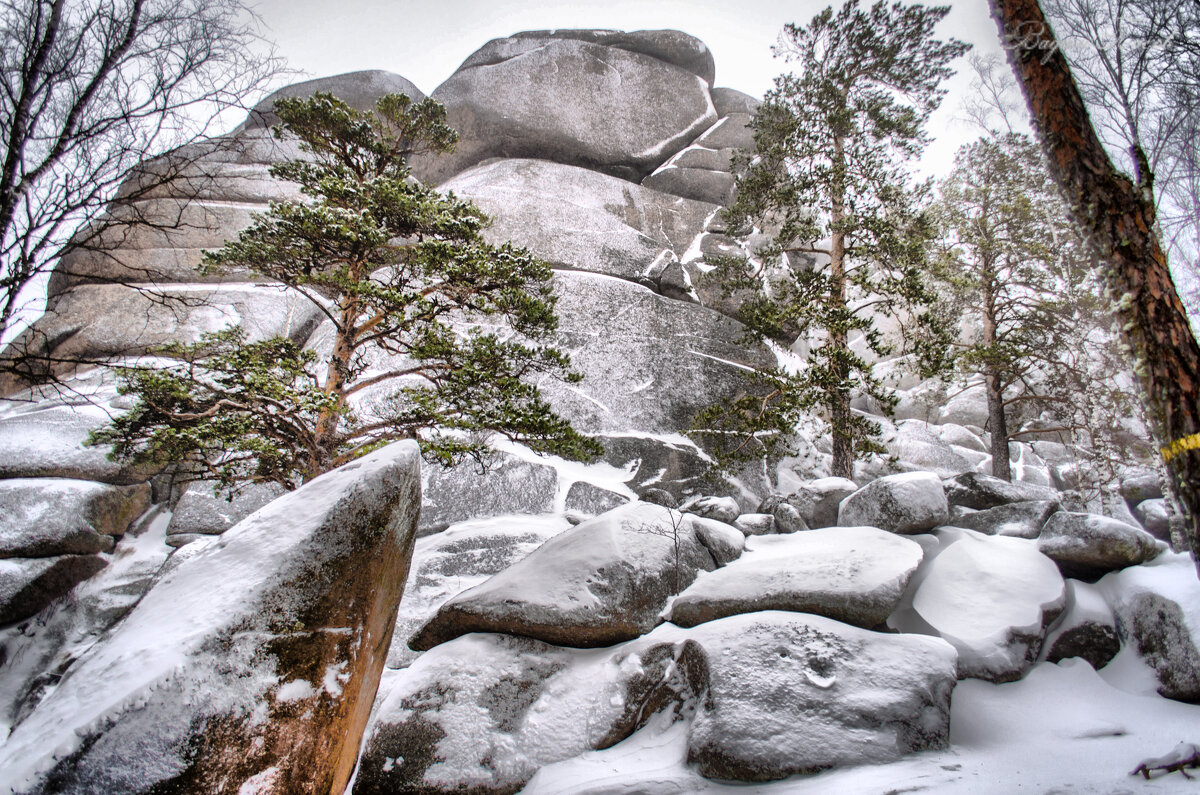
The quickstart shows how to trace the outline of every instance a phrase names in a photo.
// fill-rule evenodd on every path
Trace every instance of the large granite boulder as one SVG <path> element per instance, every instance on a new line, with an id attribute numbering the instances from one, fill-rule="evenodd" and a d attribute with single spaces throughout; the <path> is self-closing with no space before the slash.
<path id="1" fill-rule="evenodd" d="M 1167 553 L 1146 565 L 1127 568 L 1107 575 L 1096 584 L 1115 614 L 1119 633 L 1124 641 L 1134 647 L 1157 677 L 1159 693 L 1165 697 L 1190 702 L 1200 702 L 1200 586 L 1193 562 L 1187 554 Z"/>
<path id="2" fill-rule="evenodd" d="M 509 241 L 525 247 L 555 267 L 608 274 L 633 281 L 655 282 L 666 262 L 684 254 L 717 209 L 714 205 L 673 196 L 583 168 L 544 160 L 504 159 L 482 163 L 448 180 L 442 188 L 474 202 L 494 220 L 484 237 L 497 243 Z"/>
<path id="3" fill-rule="evenodd" d="M 717 565 L 696 524 L 672 509 L 638 501 L 588 520 L 548 541 L 529 556 L 480 585 L 451 598 L 409 643 L 415 650 L 426 650 L 469 632 L 499 632 L 530 637 L 560 645 L 579 647 L 598 647 L 636 638 L 654 627 L 668 598 L 694 582 L 698 572 L 712 570 Z"/>
<path id="4" fill-rule="evenodd" d="M 954 526 L 973 530 L 990 535 L 1001 535 L 1025 538 L 1036 538 L 1051 515 L 1059 509 L 1061 505 L 1056 501 L 1041 500 L 1011 503 L 968 513 L 962 513 L 949 519 Z"/>
<path id="5" fill-rule="evenodd" d="M 0 751 L 0 782 L 22 793 L 210 791 L 228 788 L 259 792 L 342 791 L 354 770 L 360 737 L 366 726 L 409 562 L 419 508 L 419 450 L 411 442 L 392 445 L 320 477 L 256 513 L 167 572 L 112 634 L 82 657 L 59 686 L 14 731 Z"/>
<path id="6" fill-rule="evenodd" d="M 1170 518 L 1166 498 L 1150 498 L 1136 504 L 1133 509 L 1133 515 L 1143 528 L 1157 539 L 1170 542 Z"/>
<path id="7" fill-rule="evenodd" d="M 858 486 L 850 479 L 837 477 L 827 477 L 799 484 L 786 498 L 787 503 L 795 507 L 807 526 L 813 529 L 836 526 L 840 502 L 858 490 Z"/>
<path id="8" fill-rule="evenodd" d="M 672 601 L 667 618 L 679 626 L 692 626 L 731 615 L 766 610 L 786 610 L 820 615 L 872 630 L 883 622 L 895 607 L 924 554 L 919 543 L 872 527 L 839 527 L 785 535 L 758 536 L 747 539 L 747 554 L 719 569 L 702 575 Z"/>
<path id="9" fill-rule="evenodd" d="M 1024 539 L 985 535 L 948 527 L 938 532 L 940 548 L 919 573 L 911 611 L 898 612 L 888 623 L 902 632 L 927 632 L 944 638 L 958 649 L 958 673 L 961 678 L 973 677 L 998 682 L 1018 680 L 1038 658 L 1047 629 L 1065 608 L 1067 599 L 1064 582 L 1053 562 L 1039 553 L 1035 545 Z"/>
<path id="10" fill-rule="evenodd" d="M 1010 482 L 993 476 L 975 472 L 967 472 L 947 480 L 944 485 L 946 497 L 950 505 L 956 505 L 981 510 L 1011 503 L 1033 501 L 1055 501 L 1059 499 L 1059 493 L 1054 489 L 1046 486 L 1020 482 Z"/>
<path id="11" fill-rule="evenodd" d="M 488 43 L 433 92 L 432 96 L 446 106 L 449 122 L 461 135 L 454 155 L 414 160 L 414 173 L 425 182 L 437 183 L 489 157 L 532 157 L 581 166 L 636 181 L 684 147 L 716 120 L 706 77 L 692 71 L 699 62 L 711 57 L 701 42 L 674 31 L 645 31 L 615 34 L 620 44 L 612 45 L 613 38 L 590 31 L 558 31 L 551 34 L 530 33 Z"/>
<path id="12" fill-rule="evenodd" d="M 1085 579 L 1094 579 L 1110 571 L 1143 563 L 1158 555 L 1163 547 L 1150 534 L 1137 527 L 1105 516 L 1075 512 L 1061 511 L 1052 515 L 1045 524 L 1038 540 L 1038 549 L 1057 563 L 1065 575 Z"/>
<path id="13" fill-rule="evenodd" d="M 166 530 L 168 544 L 172 544 L 172 537 L 221 534 L 251 514 L 285 493 L 285 489 L 277 483 L 266 483 L 244 484 L 233 492 L 215 489 L 212 481 L 197 481 L 188 485 L 176 504 Z"/>
<path id="14" fill-rule="evenodd" d="M 917 751 L 947 747 L 950 697 L 955 684 L 955 651 L 939 638 L 871 632 L 818 616 L 768 610 L 709 622 L 687 631 L 685 637 L 702 648 L 709 680 L 706 697 L 700 701 L 688 738 L 688 758 L 706 778 L 745 781 L 766 781 L 838 766 L 887 762 Z"/>
<path id="15" fill-rule="evenodd" d="M 150 506 L 150 489 L 148 485 L 115 486 L 88 481 L 54 478 L 30 478 L 0 481 L 0 558 L 90 554 L 111 551 L 115 538 L 124 534 L 132 521 Z"/>
<path id="16" fill-rule="evenodd" d="M 945 523 L 948 517 L 948 508 L 941 481 L 936 474 L 928 472 L 910 472 L 878 478 L 844 499 L 839 506 L 838 526 L 871 526 L 898 533 L 911 533 L 924 531 Z"/>

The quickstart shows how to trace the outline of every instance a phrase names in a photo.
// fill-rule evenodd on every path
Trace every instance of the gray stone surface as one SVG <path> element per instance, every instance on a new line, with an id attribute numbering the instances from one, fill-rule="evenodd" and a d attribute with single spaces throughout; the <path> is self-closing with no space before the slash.
<path id="1" fill-rule="evenodd" d="M 724 566 L 741 557 L 745 547 L 745 535 L 732 525 L 719 520 L 699 516 L 692 514 L 685 514 L 685 521 L 689 524 L 697 539 L 709 552 L 717 566 Z"/>
<path id="2" fill-rule="evenodd" d="M 1121 478 L 1120 487 L 1121 495 L 1132 504 L 1136 504 L 1145 500 L 1163 498 L 1162 484 L 1160 476 L 1153 470 L 1137 469 L 1128 472 Z"/>
<path id="3" fill-rule="evenodd" d="M 703 495 L 690 499 L 680 506 L 680 511 L 730 524 L 735 521 L 741 512 L 737 502 L 731 498 L 708 495 Z"/>
<path id="4" fill-rule="evenodd" d="M 749 513 L 740 515 L 734 523 L 735 527 L 743 532 L 745 536 L 776 534 L 776 520 L 774 515 L 769 513 Z"/>
<path id="5" fill-rule="evenodd" d="M 955 651 L 937 638 L 871 632 L 817 616 L 767 610 L 706 623 L 686 632 L 686 637 L 700 646 L 708 666 L 707 697 L 701 701 L 688 737 L 688 758 L 706 778 L 762 782 L 839 766 L 892 761 L 912 752 L 948 746 L 950 696 L 955 684 Z"/>
<path id="6" fill-rule="evenodd" d="M 286 492 L 283 487 L 273 483 L 255 484 L 245 484 L 232 495 L 227 490 L 215 494 L 212 481 L 197 481 L 189 485 L 177 502 L 166 531 L 168 536 L 197 534 L 202 535 L 212 535 L 221 534 L 257 510 Z"/>
<path id="7" fill-rule="evenodd" d="M 625 504 L 630 501 L 629 497 L 585 481 L 577 481 L 569 487 L 565 499 L 565 510 L 578 512 L 585 515 L 594 516 Z"/>
<path id="8" fill-rule="evenodd" d="M 588 167 L 624 178 L 642 178 L 716 121 L 706 80 L 686 69 L 643 53 L 570 38 L 544 40 L 520 39 L 485 44 L 486 56 L 471 58 L 431 95 L 446 106 L 450 125 L 461 134 L 456 154 L 414 161 L 414 173 L 423 181 L 437 183 L 489 157 L 532 157 Z"/>
<path id="9" fill-rule="evenodd" d="M 732 174 L 725 170 L 683 165 L 680 161 L 659 169 L 642 180 L 642 185 L 647 188 L 695 201 L 725 205 L 731 202 L 735 193 L 735 180 Z"/>
<path id="10" fill-rule="evenodd" d="M 689 585 L 700 571 L 715 569 L 714 558 L 698 537 L 695 525 L 673 510 L 639 501 L 598 516 L 554 537 L 524 559 L 483 583 L 449 600 L 409 643 L 415 650 L 426 650 L 469 632 L 500 632 L 536 638 L 550 643 L 578 647 L 598 647 L 636 638 L 653 628 L 667 599 Z"/>
<path id="11" fill-rule="evenodd" d="M 878 627 L 896 607 L 909 580 L 923 558 L 922 548 L 915 542 L 875 528 L 845 526 L 792 534 L 759 537 L 748 540 L 746 553 L 724 567 L 702 575 L 672 601 L 667 619 L 681 626 L 692 626 L 732 615 L 767 610 L 785 610 L 820 615 L 868 629 Z"/>
<path id="12" fill-rule="evenodd" d="M 0 416 L 0 478 L 67 478 L 117 484 L 131 484 L 148 480 L 152 472 L 108 460 L 106 448 L 85 445 L 91 431 L 108 425 L 111 419 L 105 407 L 86 404 L 67 405 L 48 400 L 19 407 Z"/>
<path id="13" fill-rule="evenodd" d="M 993 476 L 975 472 L 968 472 L 947 480 L 944 485 L 946 496 L 949 503 L 981 510 L 1015 502 L 1057 500 L 1060 494 L 1054 489 L 1047 486 L 1018 482 L 1009 482 Z"/>
<path id="14" fill-rule="evenodd" d="M 493 218 L 493 224 L 484 237 L 494 242 L 511 241 L 526 248 L 556 267 L 607 274 L 634 281 L 656 279 L 655 266 L 674 255 L 682 255 L 704 228 L 705 220 L 717 210 L 713 205 L 681 198 L 586 169 L 543 160 L 504 159 L 485 162 L 454 177 L 442 186 L 463 198 L 470 199 Z"/>
<path id="15" fill-rule="evenodd" d="M 806 525 L 813 529 L 836 526 L 841 501 L 859 489 L 852 479 L 829 477 L 811 481 L 798 486 L 786 498 L 787 502 L 798 510 Z"/>
<path id="16" fill-rule="evenodd" d="M 760 101 L 749 94 L 728 87 L 714 87 L 711 92 L 712 100 L 717 114 L 722 117 L 740 113 L 748 115 L 753 114 L 758 108 Z"/>
<path id="17" fill-rule="evenodd" d="M 72 361 L 104 361 L 150 353 L 170 342 L 196 342 L 203 333 L 241 324 L 251 341 L 282 335 L 302 343 L 317 326 L 319 309 L 306 298 L 279 285 L 138 285 L 98 284 L 77 287 L 59 296 L 48 308 L 45 314 L 10 345 L 4 356 L 25 352 L 35 355 L 48 354 L 67 361 L 51 366 L 54 373 L 69 373 L 74 367 Z"/>
<path id="18" fill-rule="evenodd" d="M 49 557 L 23 558 L 11 558 L 0 560 L 0 625 L 25 619 L 39 612 L 54 600 L 66 594 L 77 584 L 104 568 L 106 561 L 97 555 L 76 555 L 71 554 Z"/>
<path id="19" fill-rule="evenodd" d="M 508 514 L 541 514 L 553 510 L 558 478 L 554 468 L 500 452 L 485 472 L 480 472 L 475 462 L 467 460 L 449 469 L 434 465 L 422 467 L 423 501 L 419 529 L 421 535 L 439 531 L 457 522 L 481 517 Z"/>
<path id="20" fill-rule="evenodd" d="M 167 572 L 112 633 L 81 657 L 68 676 L 9 737 L 0 752 L 0 780 L 21 792 L 118 792 L 201 791 L 226 787 L 255 788 L 266 768 L 273 768 L 277 791 L 342 791 L 348 783 L 384 663 L 384 656 L 409 564 L 419 508 L 418 449 L 413 442 L 388 446 L 316 479 L 247 520 Z"/>
<path id="21" fill-rule="evenodd" d="M 1085 579 L 1093 579 L 1107 572 L 1143 563 L 1160 554 L 1161 547 L 1152 536 L 1141 529 L 1108 517 L 1085 513 L 1060 511 L 1049 517 L 1038 540 L 1038 549 L 1057 563 L 1065 575 Z"/>
<path id="22" fill-rule="evenodd" d="M 990 535 L 1014 536 L 1028 539 L 1035 538 L 1041 533 L 1042 528 L 1051 515 L 1061 507 L 1057 501 L 1024 501 L 997 506 L 993 508 L 966 513 L 950 519 L 949 523 L 957 527 L 962 527 Z"/>
<path id="23" fill-rule="evenodd" d="M 844 499 L 840 506 L 838 520 L 839 526 L 864 526 L 877 527 L 891 532 L 906 533 L 920 532 L 945 523 L 948 517 L 948 508 L 941 481 L 935 474 L 927 472 L 912 472 L 878 478 Z"/>

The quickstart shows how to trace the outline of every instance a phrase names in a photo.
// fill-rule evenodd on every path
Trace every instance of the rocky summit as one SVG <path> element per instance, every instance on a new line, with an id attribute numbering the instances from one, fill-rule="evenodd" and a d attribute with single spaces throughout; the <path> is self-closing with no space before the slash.
<path id="1" fill-rule="evenodd" d="M 723 791 L 725 782 L 759 782 L 763 792 L 1013 792 L 1031 765 L 1039 791 L 1122 792 L 1137 760 L 1200 737 L 1200 589 L 1190 559 L 1168 546 L 1174 505 L 1145 461 L 1124 461 L 1106 494 L 1083 495 L 1067 446 L 1047 433 L 1009 444 L 1014 482 L 992 478 L 987 398 L 975 382 L 951 393 L 893 356 L 873 364 L 900 399 L 891 419 L 866 399 L 853 405 L 879 423 L 889 452 L 859 463 L 852 479 L 831 477 L 830 439 L 801 425 L 800 452 L 714 479 L 709 453 L 685 434 L 698 410 L 743 395 L 748 372 L 789 354 L 751 339 L 737 319 L 741 298 L 711 281 L 712 256 L 751 253 L 754 243 L 731 238 L 721 211 L 734 197 L 733 153 L 753 149 L 754 97 L 716 83 L 720 72 L 704 42 L 679 31 L 529 31 L 486 43 L 428 95 L 442 103 L 461 140 L 454 154 L 414 158 L 413 178 L 474 202 L 492 218 L 486 239 L 525 247 L 552 266 L 559 321 L 555 339 L 584 379 L 540 384 L 552 408 L 605 445 L 601 460 L 582 465 L 498 440 L 490 467 L 423 465 L 412 442 L 388 445 L 287 493 L 271 485 L 218 495 L 211 482 L 177 484 L 169 467 L 133 467 L 110 460 L 87 437 L 131 406 L 116 388 L 117 365 L 237 324 L 254 340 L 282 336 L 314 352 L 330 345 L 330 319 L 306 297 L 251 273 L 201 274 L 201 254 L 233 238 L 273 201 L 298 198 L 295 186 L 270 178 L 268 167 L 304 153 L 271 135 L 275 99 L 328 91 L 361 110 L 388 92 L 427 96 L 403 76 L 372 70 L 296 83 L 261 101 L 234 132 L 142 166 L 113 201 L 92 242 L 56 263 L 45 314 L 13 344 L 49 356 L 59 387 L 7 375 L 0 388 L 0 792 L 682 793 Z M 173 157 L 187 162 L 174 188 L 136 189 Z"/>

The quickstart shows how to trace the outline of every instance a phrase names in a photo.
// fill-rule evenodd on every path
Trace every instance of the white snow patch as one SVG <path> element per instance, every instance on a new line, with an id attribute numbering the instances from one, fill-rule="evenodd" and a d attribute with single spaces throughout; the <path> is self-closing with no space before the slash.
<path id="1" fill-rule="evenodd" d="M 238 795 L 260 795 L 260 793 L 268 793 L 273 791 L 275 781 L 278 776 L 279 770 L 276 766 L 272 766 L 255 775 L 243 782 L 238 791 Z"/>
<path id="2" fill-rule="evenodd" d="M 317 692 L 311 683 L 303 679 L 296 679 L 284 683 L 278 687 L 275 693 L 275 700 L 285 702 L 310 698 Z"/>

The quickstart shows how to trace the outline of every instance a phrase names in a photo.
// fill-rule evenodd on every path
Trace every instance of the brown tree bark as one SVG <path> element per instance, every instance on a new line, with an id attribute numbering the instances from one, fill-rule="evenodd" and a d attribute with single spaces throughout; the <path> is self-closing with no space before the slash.
<path id="1" fill-rule="evenodd" d="M 1115 168 L 1099 141 L 1069 67 L 1036 0 L 989 0 L 1010 62 L 1030 108 L 1033 123 L 1047 155 L 1051 172 L 1100 265 L 1108 294 L 1121 321 L 1135 359 L 1135 369 L 1143 387 L 1153 430 L 1187 517 L 1186 535 L 1194 558 L 1200 564 L 1200 350 L 1172 280 L 1165 255 L 1155 232 L 1155 217 L 1150 172 L 1145 170 L 1138 185 Z"/>

